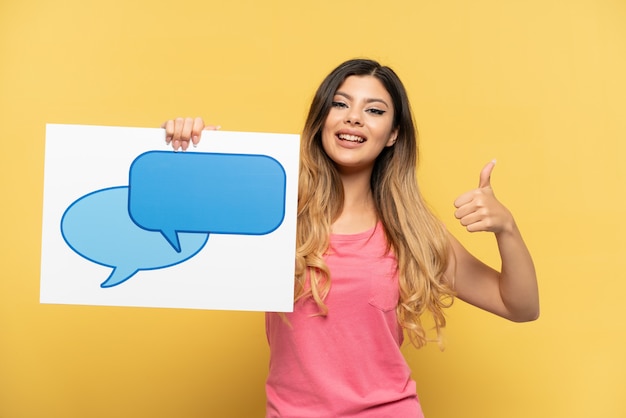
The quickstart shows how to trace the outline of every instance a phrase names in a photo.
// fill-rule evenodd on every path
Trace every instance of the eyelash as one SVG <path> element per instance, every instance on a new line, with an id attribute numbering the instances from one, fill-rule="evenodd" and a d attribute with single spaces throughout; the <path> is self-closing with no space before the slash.
<path id="1" fill-rule="evenodd" d="M 375 115 L 379 116 L 383 115 L 387 111 L 375 108 L 371 108 L 366 110 L 366 112 L 369 112 Z M 332 103 L 332 107 L 343 108 L 347 108 L 347 104 L 340 102 L 333 101 Z"/>

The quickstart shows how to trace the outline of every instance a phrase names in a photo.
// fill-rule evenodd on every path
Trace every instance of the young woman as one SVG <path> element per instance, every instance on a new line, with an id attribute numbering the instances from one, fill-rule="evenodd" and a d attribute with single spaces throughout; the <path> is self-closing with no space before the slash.
<path id="1" fill-rule="evenodd" d="M 429 340 L 421 320 L 425 313 L 432 315 L 437 335 L 445 324 L 444 309 L 451 304 L 453 296 L 512 321 L 532 321 L 539 316 L 538 288 L 532 259 L 510 212 L 495 197 L 489 182 L 495 162 L 488 163 L 480 174 L 479 187 L 457 198 L 455 215 L 468 230 L 494 232 L 503 264 L 500 273 L 475 258 L 450 234 L 424 203 L 416 179 L 418 152 L 416 132 L 405 88 L 393 70 L 370 60 L 355 59 L 340 65 L 327 76 L 315 94 L 302 134 L 297 231 L 296 280 L 294 312 L 286 314 L 266 313 L 266 328 L 271 354 L 267 385 L 267 417 L 423 417 L 414 382 L 400 349 L 405 333 L 418 348 Z M 198 143 L 204 122 L 199 118 L 180 118 L 165 122 L 166 140 L 176 151 Z"/>

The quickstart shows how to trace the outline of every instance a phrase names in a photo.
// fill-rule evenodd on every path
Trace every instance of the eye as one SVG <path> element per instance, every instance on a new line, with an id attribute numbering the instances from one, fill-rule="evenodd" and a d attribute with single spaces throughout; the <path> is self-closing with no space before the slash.
<path id="1" fill-rule="evenodd" d="M 348 106 L 345 103 L 336 101 L 334 101 L 331 103 L 332 107 L 342 108 L 346 108 Z"/>
<path id="2" fill-rule="evenodd" d="M 382 115 L 387 112 L 385 111 L 387 110 L 383 110 L 375 108 L 370 108 L 372 109 L 368 109 L 367 112 L 377 115 Z"/>

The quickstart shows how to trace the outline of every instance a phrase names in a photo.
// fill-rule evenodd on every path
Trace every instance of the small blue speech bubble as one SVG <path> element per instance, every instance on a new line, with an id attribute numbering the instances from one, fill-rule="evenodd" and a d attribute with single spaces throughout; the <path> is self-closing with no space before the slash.
<path id="1" fill-rule="evenodd" d="M 278 228 L 283 221 L 285 212 L 286 178 L 285 170 L 279 162 L 269 156 L 261 155 L 151 151 L 138 156 L 131 165 L 129 180 L 129 214 L 137 225 L 150 231 L 159 231 L 177 252 L 181 249 L 178 235 L 182 232 L 201 232 L 206 233 L 260 235 L 267 234 Z"/>
<path id="2" fill-rule="evenodd" d="M 61 232 L 66 243 L 78 254 L 91 261 L 114 269 L 108 278 L 100 286 L 104 288 L 115 286 L 127 280 L 140 270 L 158 269 L 178 264 L 194 256 L 204 247 L 208 239 L 208 234 L 179 234 L 182 251 L 174 251 L 158 232 L 148 231 L 137 226 L 128 215 L 128 187 L 123 186 L 99 190 L 86 195 L 73 202 L 66 210 L 61 221 Z"/>

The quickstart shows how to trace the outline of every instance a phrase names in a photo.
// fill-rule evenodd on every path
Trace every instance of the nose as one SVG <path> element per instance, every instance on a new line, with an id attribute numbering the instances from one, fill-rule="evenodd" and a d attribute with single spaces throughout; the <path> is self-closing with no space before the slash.
<path id="1" fill-rule="evenodd" d="M 362 125 L 362 118 L 360 113 L 359 110 L 352 106 L 346 114 L 345 122 L 348 124 L 353 125 Z"/>

